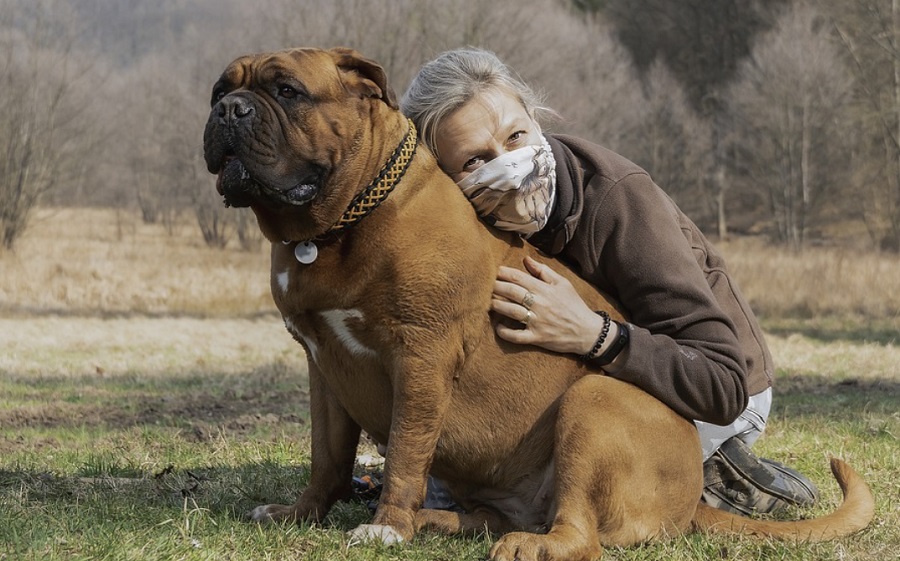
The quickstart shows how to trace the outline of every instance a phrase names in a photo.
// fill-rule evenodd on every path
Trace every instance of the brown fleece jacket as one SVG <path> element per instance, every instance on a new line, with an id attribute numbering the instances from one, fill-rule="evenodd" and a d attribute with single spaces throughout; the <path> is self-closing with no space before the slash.
<path id="1" fill-rule="evenodd" d="M 758 322 L 726 269 L 724 260 L 699 230 L 640 166 L 601 146 L 571 136 L 547 135 L 557 163 L 557 202 L 548 225 L 528 240 L 539 248 L 568 262 L 580 275 L 619 302 L 631 325 L 628 353 L 607 374 L 639 386 L 686 418 L 724 425 L 733 422 L 745 408 L 749 397 L 770 387 L 774 366 Z"/>

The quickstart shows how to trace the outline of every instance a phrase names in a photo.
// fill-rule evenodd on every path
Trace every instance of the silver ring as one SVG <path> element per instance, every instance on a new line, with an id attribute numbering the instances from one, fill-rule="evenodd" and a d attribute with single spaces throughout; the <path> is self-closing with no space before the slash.
<path id="1" fill-rule="evenodd" d="M 524 317 L 520 322 L 526 327 L 530 321 L 534 317 L 534 313 L 529 310 L 526 310 L 526 313 Z"/>
<path id="2" fill-rule="evenodd" d="M 522 301 L 522 305 L 526 310 L 530 310 L 531 306 L 535 303 L 535 298 L 534 294 L 530 292 L 526 292 L 526 293 Z"/>

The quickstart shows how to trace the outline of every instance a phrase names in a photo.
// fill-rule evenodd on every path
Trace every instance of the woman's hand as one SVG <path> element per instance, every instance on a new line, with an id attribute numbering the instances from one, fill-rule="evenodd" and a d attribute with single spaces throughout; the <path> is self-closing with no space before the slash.
<path id="1" fill-rule="evenodd" d="M 500 267 L 493 294 L 492 310 L 521 324 L 521 329 L 498 323 L 496 330 L 501 338 L 513 343 L 535 345 L 552 351 L 582 355 L 590 351 L 603 326 L 604 320 L 591 310 L 578 294 L 570 282 L 547 266 L 530 257 L 525 257 L 524 264 L 527 272 L 508 267 Z M 613 323 L 607 341 L 614 341 L 617 325 Z"/>

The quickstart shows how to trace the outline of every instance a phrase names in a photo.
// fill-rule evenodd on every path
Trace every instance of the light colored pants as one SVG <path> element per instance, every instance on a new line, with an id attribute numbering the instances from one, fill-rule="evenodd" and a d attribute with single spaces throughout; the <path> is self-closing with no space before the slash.
<path id="1" fill-rule="evenodd" d="M 759 438 L 766 426 L 772 402 L 772 388 L 768 389 L 749 398 L 748 406 L 732 424 L 725 426 L 716 425 L 699 421 L 695 421 L 698 430 L 703 452 L 703 461 L 707 459 L 729 438 L 736 436 L 749 447 Z"/>

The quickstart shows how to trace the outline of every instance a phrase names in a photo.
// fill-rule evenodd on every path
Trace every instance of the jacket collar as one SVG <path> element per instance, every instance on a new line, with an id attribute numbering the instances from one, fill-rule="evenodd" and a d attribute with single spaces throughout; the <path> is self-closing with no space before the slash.
<path id="1" fill-rule="evenodd" d="M 549 255 L 559 254 L 573 237 L 583 210 L 584 186 L 593 174 L 593 171 L 584 169 L 583 164 L 575 155 L 556 135 L 546 135 L 557 164 L 556 201 L 547 225 L 528 239 L 528 241 Z"/>

